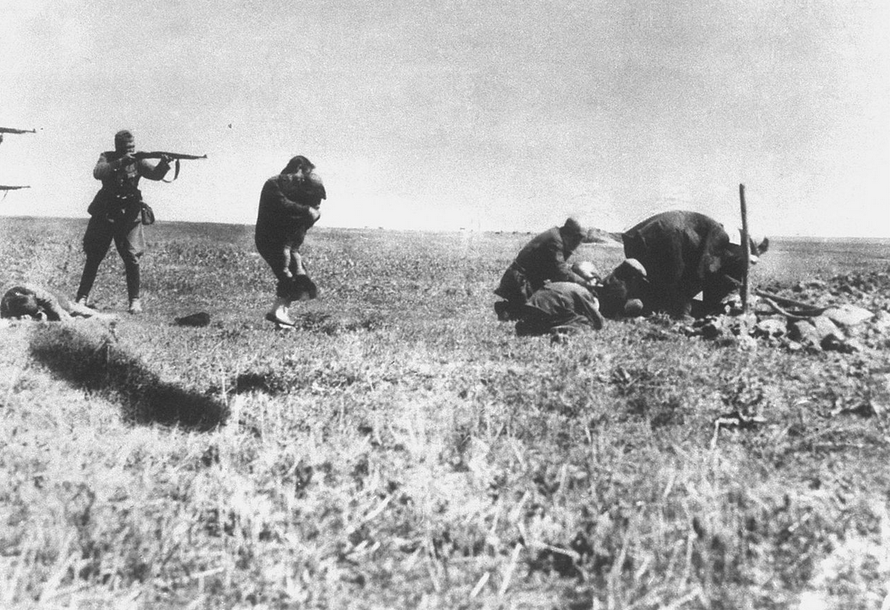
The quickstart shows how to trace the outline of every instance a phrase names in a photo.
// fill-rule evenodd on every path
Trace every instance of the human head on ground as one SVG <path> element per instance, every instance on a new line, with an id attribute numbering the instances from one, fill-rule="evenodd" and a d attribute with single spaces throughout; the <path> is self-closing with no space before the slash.
<path id="1" fill-rule="evenodd" d="M 135 139 L 131 131 L 125 129 L 117 132 L 114 137 L 115 147 L 115 151 L 122 154 L 135 152 Z"/>
<path id="2" fill-rule="evenodd" d="M 16 287 L 9 290 L 5 293 L 0 301 L 0 318 L 38 317 L 40 313 L 40 307 L 33 292 Z"/>
<path id="3" fill-rule="evenodd" d="M 574 217 L 569 217 L 559 229 L 561 236 L 566 247 L 569 252 L 574 251 L 580 244 L 585 234 L 583 229 L 579 222 Z"/>

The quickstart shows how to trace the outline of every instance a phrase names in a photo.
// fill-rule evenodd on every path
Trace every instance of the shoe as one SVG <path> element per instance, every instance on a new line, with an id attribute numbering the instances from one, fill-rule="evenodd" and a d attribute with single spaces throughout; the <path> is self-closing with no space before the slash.
<path id="1" fill-rule="evenodd" d="M 499 301 L 494 303 L 494 309 L 499 321 L 510 321 L 516 319 L 508 301 Z"/>
<path id="2" fill-rule="evenodd" d="M 274 311 L 266 313 L 265 318 L 266 320 L 274 323 L 279 326 L 289 327 L 294 328 L 296 323 L 288 316 L 285 314 L 280 314 Z"/>
<path id="3" fill-rule="evenodd" d="M 140 299 L 136 298 L 131 300 L 128 311 L 129 313 L 134 315 L 141 314 L 143 311 L 141 304 Z"/>

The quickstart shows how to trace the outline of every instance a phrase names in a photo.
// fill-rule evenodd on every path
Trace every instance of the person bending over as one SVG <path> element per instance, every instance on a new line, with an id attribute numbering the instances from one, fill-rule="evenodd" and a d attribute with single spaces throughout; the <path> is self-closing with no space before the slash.
<path id="1" fill-rule="evenodd" d="M 533 293 L 522 307 L 519 320 L 516 324 L 516 333 L 520 336 L 533 336 L 551 333 L 565 333 L 589 330 L 601 330 L 604 324 L 603 315 L 599 312 L 597 300 L 588 288 L 573 282 L 547 282 L 543 287 Z"/>
<path id="2" fill-rule="evenodd" d="M 536 236 L 523 247 L 502 277 L 499 285 L 494 292 L 505 300 L 495 303 L 495 310 L 500 320 L 513 320 L 521 316 L 523 306 L 533 293 L 543 287 L 545 281 L 575 283 L 585 287 L 592 287 L 591 278 L 586 278 L 573 271 L 566 261 L 581 243 L 585 233 L 578 221 L 569 217 L 561 227 L 554 227 Z"/>

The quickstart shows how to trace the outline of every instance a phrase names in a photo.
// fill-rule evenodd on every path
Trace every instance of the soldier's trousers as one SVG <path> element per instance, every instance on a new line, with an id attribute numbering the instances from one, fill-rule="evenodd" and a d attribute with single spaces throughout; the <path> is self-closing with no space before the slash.
<path id="1" fill-rule="evenodd" d="M 145 248 L 144 231 L 141 223 L 112 223 L 99 214 L 91 217 L 83 239 L 83 248 L 86 255 L 86 260 L 76 298 L 86 297 L 90 295 L 100 264 L 104 259 L 112 242 L 124 263 L 128 296 L 130 301 L 140 297 L 140 260 Z"/>

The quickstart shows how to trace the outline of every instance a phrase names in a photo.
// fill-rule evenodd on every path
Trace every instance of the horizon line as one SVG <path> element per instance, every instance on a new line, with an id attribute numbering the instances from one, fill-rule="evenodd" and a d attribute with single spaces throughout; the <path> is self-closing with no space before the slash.
<path id="1" fill-rule="evenodd" d="M 428 233 L 453 233 L 536 234 L 550 227 L 544 227 L 537 229 L 475 229 L 471 227 L 462 227 L 455 229 L 434 229 L 422 228 L 371 226 L 340 226 L 325 225 L 313 228 L 317 229 L 372 231 L 411 232 Z M 890 241 L 890 235 L 884 236 L 836 236 L 814 235 L 768 235 L 769 239 L 788 240 L 855 240 Z M 159 224 L 208 224 L 251 227 L 255 223 L 209 220 L 162 220 Z M 0 218 L 27 220 L 31 219 L 52 220 L 79 220 L 87 221 L 89 217 L 76 216 L 7 215 L 0 212 Z M 590 226 L 588 230 L 610 233 L 606 229 Z M 589 245 L 597 242 L 583 242 Z"/>

